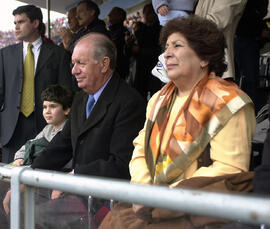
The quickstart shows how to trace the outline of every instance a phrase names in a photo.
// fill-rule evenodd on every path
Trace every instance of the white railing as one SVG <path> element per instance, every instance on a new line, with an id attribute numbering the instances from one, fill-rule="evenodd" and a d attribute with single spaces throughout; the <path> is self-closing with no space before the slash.
<path id="1" fill-rule="evenodd" d="M 40 187 L 60 190 L 80 195 L 89 196 L 106 199 L 113 199 L 118 201 L 122 201 L 171 210 L 178 211 L 200 215 L 216 217 L 253 224 L 261 224 L 270 225 L 270 197 L 265 197 L 248 194 L 243 195 L 232 193 L 226 193 L 208 192 L 199 190 L 181 189 L 170 189 L 166 187 L 149 186 L 145 186 L 133 184 L 123 181 L 110 179 L 81 176 L 71 176 L 63 173 L 40 170 L 35 170 L 25 167 L 16 167 L 11 169 L 0 167 L 0 175 L 2 179 L 11 178 L 11 229 L 19 229 L 20 221 L 20 192 L 19 188 L 21 183 L 26 185 L 25 205 L 27 209 L 25 212 L 25 228 L 30 229 L 34 228 L 34 187 Z"/>

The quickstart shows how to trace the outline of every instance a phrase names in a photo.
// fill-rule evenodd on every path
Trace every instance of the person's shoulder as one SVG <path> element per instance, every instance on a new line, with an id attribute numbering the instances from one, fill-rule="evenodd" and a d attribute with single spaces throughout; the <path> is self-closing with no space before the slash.
<path id="1" fill-rule="evenodd" d="M 65 53 L 66 51 L 64 48 L 57 45 L 53 43 L 49 42 L 47 42 L 43 41 L 41 48 L 41 49 L 44 48 L 50 49 L 54 51 L 61 52 Z"/>
<path id="2" fill-rule="evenodd" d="M 80 103 L 81 103 L 83 98 L 86 96 L 87 96 L 85 92 L 82 90 L 80 90 L 76 92 L 75 93 L 73 100 L 73 103 L 71 104 Z"/>
<path id="3" fill-rule="evenodd" d="M 144 105 L 144 106 L 146 105 L 145 101 L 137 90 L 127 84 L 124 80 L 120 78 L 119 81 L 119 86 L 117 92 L 117 98 L 116 100 L 122 104 L 134 103 Z"/>
<path id="4" fill-rule="evenodd" d="M 107 37 L 111 37 L 110 36 L 109 30 L 106 27 L 106 25 L 104 21 L 99 19 L 98 19 L 89 30 L 89 32 L 96 32 L 101 33 L 107 36 Z"/>
<path id="5" fill-rule="evenodd" d="M 21 45 L 23 44 L 20 43 L 14 43 L 16 44 L 12 44 L 8 46 L 4 47 L 1 49 L 0 50 L 2 52 L 8 52 L 12 50 L 17 50 L 17 48 Z"/>

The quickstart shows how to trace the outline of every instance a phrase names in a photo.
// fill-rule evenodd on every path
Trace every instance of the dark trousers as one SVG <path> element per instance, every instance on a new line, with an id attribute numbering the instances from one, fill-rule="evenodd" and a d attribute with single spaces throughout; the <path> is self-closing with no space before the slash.
<path id="1" fill-rule="evenodd" d="M 259 60 L 260 56 L 259 49 L 259 42 L 256 38 L 252 38 L 241 36 L 237 36 L 235 39 L 235 58 L 237 73 L 238 78 L 241 78 L 242 83 L 240 85 L 242 89 L 247 93 L 254 103 L 256 111 L 259 109 L 258 104 L 259 102 L 257 97 L 256 92 L 259 82 Z"/>
<path id="2" fill-rule="evenodd" d="M 22 113 L 20 113 L 16 127 L 12 137 L 8 143 L 6 145 L 2 146 L 2 162 L 5 163 L 9 163 L 13 161 L 15 153 L 19 150 L 21 146 L 25 144 L 27 140 L 34 138 L 38 133 L 37 133 L 35 125 L 35 116 L 33 112 L 29 117 L 26 118 Z"/>

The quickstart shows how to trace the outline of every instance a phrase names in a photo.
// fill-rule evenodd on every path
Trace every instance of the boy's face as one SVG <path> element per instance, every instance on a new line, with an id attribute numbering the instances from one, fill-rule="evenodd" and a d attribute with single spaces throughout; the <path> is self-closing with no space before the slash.
<path id="1" fill-rule="evenodd" d="M 51 124 L 55 127 L 59 127 L 67 118 L 66 117 L 68 114 L 70 110 L 69 108 L 65 110 L 63 110 L 63 106 L 60 104 L 56 102 L 52 101 L 44 101 L 43 104 L 43 116 L 47 123 L 47 124 Z"/>

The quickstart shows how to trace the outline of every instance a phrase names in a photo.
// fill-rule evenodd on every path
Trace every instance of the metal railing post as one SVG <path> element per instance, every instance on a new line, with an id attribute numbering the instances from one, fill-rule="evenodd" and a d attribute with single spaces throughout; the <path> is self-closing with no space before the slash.
<path id="1" fill-rule="evenodd" d="M 93 218 L 91 209 L 92 207 L 93 202 L 93 198 L 90 196 L 88 196 L 88 229 L 91 229 L 92 226 L 91 225 Z"/>
<path id="2" fill-rule="evenodd" d="M 30 168 L 24 167 L 16 167 L 12 169 L 11 178 L 11 191 L 10 210 L 10 228 L 13 229 L 19 229 L 20 227 L 20 179 L 21 173 L 25 170 Z"/>
<path id="3" fill-rule="evenodd" d="M 35 194 L 35 188 L 30 186 L 25 186 L 24 197 L 24 214 L 25 224 L 25 228 L 30 229 L 34 229 L 35 227 L 35 209 L 34 211 L 35 205 L 35 198 L 34 200 Z"/>

